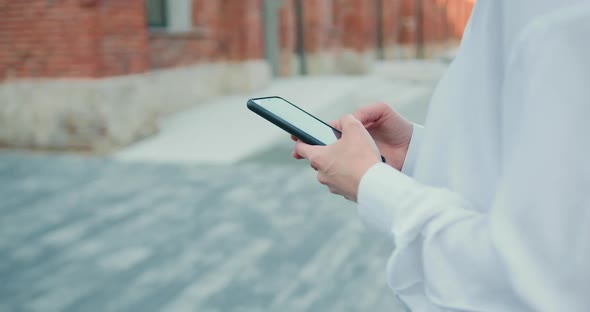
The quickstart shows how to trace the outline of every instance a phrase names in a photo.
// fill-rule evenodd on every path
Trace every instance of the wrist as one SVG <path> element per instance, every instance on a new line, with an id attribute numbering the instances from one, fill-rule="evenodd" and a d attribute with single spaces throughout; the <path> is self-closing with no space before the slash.
<path id="1" fill-rule="evenodd" d="M 420 148 L 421 143 L 424 130 L 423 126 L 412 124 L 412 132 L 410 140 L 406 150 L 400 171 L 408 176 L 412 176 Z"/>
<path id="2" fill-rule="evenodd" d="M 381 157 L 380 155 L 378 156 L 372 157 L 368 159 L 367 160 L 363 165 L 359 167 L 360 170 L 355 174 L 355 178 L 354 180 L 356 192 L 355 191 L 355 196 L 353 200 L 355 202 L 357 202 L 358 195 L 358 191 L 360 186 L 360 184 L 363 178 L 370 169 L 377 165 L 382 163 Z"/>

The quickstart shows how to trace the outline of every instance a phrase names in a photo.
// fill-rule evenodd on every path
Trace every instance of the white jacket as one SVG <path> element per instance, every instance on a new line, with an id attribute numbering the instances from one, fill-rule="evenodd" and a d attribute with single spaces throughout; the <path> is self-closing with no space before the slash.
<path id="1" fill-rule="evenodd" d="M 374 165 L 363 177 L 358 191 L 359 213 L 368 226 L 379 230 L 392 238 L 396 246 L 388 264 L 389 285 L 412 311 L 590 311 L 590 1 L 556 0 L 478 0 L 457 57 L 440 83 L 434 95 L 424 131 L 416 128 L 402 174 L 385 164 Z"/>

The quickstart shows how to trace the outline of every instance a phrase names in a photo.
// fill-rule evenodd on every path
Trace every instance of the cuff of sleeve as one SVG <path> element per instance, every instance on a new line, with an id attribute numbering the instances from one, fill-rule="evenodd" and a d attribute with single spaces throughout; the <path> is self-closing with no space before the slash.
<path id="1" fill-rule="evenodd" d="M 397 170 L 385 164 L 379 163 L 370 168 L 361 179 L 357 198 L 358 202 L 359 214 L 365 225 L 369 228 L 390 236 L 394 236 L 392 227 L 395 219 L 401 217 L 399 210 L 403 210 L 403 203 L 407 203 L 408 198 L 415 190 L 419 189 L 419 185 L 411 178 L 403 174 Z M 400 239 L 393 237 L 394 240 Z"/>
<path id="2" fill-rule="evenodd" d="M 413 131 L 410 143 L 403 166 L 401 172 L 409 176 L 413 176 L 416 161 L 421 143 L 424 130 L 424 127 L 413 123 Z"/>

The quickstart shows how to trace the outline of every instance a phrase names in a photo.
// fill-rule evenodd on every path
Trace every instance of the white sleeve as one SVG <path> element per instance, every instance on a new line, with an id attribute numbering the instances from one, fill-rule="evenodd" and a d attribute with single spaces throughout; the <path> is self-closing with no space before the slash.
<path id="1" fill-rule="evenodd" d="M 417 124 L 413 124 L 413 130 L 412 135 L 407 153 L 402 168 L 402 172 L 408 176 L 412 176 L 420 146 L 422 142 L 422 137 L 424 129 L 423 126 Z"/>
<path id="2" fill-rule="evenodd" d="M 558 311 L 587 311 L 590 306 L 590 137 L 590 61 L 590 43 L 572 29 L 561 33 L 554 29 L 546 29 L 522 42 L 506 75 L 503 108 L 504 119 L 500 180 L 488 214 L 477 213 L 465 198 L 446 189 L 435 188 L 422 184 L 386 165 L 378 164 L 371 168 L 362 179 L 359 190 L 359 211 L 366 224 L 386 234 L 394 240 L 396 247 L 389 264 L 390 284 L 398 294 L 413 287 L 420 287 L 432 303 L 449 310 L 505 311 Z M 590 22 L 584 22 L 578 29 L 590 29 Z"/>

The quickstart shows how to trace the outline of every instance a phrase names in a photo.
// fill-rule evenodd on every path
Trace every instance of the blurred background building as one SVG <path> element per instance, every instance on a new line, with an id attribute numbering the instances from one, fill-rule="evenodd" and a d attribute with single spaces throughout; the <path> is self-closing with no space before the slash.
<path id="1" fill-rule="evenodd" d="M 301 75 L 345 74 L 364 74 L 370 72 L 374 61 L 382 59 L 421 58 L 442 53 L 458 44 L 473 5 L 472 0 L 118 0 L 0 0 L 0 145 L 10 147 L 107 152 L 157 132 L 157 117 L 192 106 L 218 95 L 255 90 L 266 85 L 275 77 Z"/>
<path id="2" fill-rule="evenodd" d="M 0 281 L 0 311 L 403 311 L 386 285 L 385 262 L 392 249 L 391 242 L 368 233 L 359 221 L 354 204 L 332 195 L 315 182 L 316 174 L 305 161 L 295 161 L 289 156 L 293 145 L 286 133 L 248 111 L 244 105 L 249 97 L 280 95 L 324 120 L 333 120 L 368 103 L 383 101 L 414 123 L 424 123 L 430 97 L 458 45 L 473 4 L 466 0 L 0 0 Z"/>

